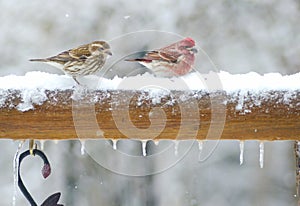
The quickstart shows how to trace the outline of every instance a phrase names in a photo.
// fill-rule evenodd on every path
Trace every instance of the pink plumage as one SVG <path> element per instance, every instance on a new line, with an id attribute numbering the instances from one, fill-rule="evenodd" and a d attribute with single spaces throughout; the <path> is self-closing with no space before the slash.
<path id="1" fill-rule="evenodd" d="M 188 73 L 192 70 L 195 60 L 195 53 L 197 53 L 197 49 L 195 47 L 195 42 L 192 38 L 189 37 L 157 50 L 150 51 L 145 54 L 142 58 L 132 59 L 128 59 L 125 61 L 138 62 L 146 67 L 152 71 L 156 75 L 161 77 L 165 77 L 182 76 Z"/>
<path id="2" fill-rule="evenodd" d="M 195 42 L 192 38 L 188 37 L 183 40 L 181 40 L 188 43 L 192 46 L 195 46 Z"/>

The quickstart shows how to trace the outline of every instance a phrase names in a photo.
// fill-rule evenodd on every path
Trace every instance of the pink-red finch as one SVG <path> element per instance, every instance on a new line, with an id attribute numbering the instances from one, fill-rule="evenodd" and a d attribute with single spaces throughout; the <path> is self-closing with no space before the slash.
<path id="1" fill-rule="evenodd" d="M 72 76 L 75 81 L 79 84 L 77 77 L 82 76 L 93 74 L 99 70 L 103 67 L 108 56 L 108 55 L 112 55 L 109 44 L 104 41 L 95 41 L 88 44 L 82 45 L 78 47 L 65 51 L 55 56 L 43 59 L 31 59 L 30 61 L 42 62 L 47 63 L 60 69 L 64 71 L 68 75 Z"/>
<path id="2" fill-rule="evenodd" d="M 186 74 L 191 71 L 195 61 L 195 53 L 197 53 L 197 49 L 195 47 L 195 41 L 189 37 L 182 40 L 160 49 L 147 52 L 142 58 L 130 59 L 126 59 L 126 61 L 138 62 L 146 67 L 152 71 L 156 75 L 160 77 L 166 77 L 181 76 Z"/>

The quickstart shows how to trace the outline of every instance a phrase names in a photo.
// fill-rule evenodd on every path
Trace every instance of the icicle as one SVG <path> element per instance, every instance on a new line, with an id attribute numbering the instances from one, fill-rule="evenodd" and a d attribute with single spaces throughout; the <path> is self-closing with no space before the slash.
<path id="1" fill-rule="evenodd" d="M 260 168 L 263 168 L 264 164 L 264 143 L 261 141 L 259 145 L 259 160 Z"/>
<path id="2" fill-rule="evenodd" d="M 83 140 L 81 140 L 81 147 L 80 152 L 81 150 L 81 155 L 84 155 L 85 153 L 85 141 Z"/>
<path id="3" fill-rule="evenodd" d="M 244 160 L 244 141 L 240 141 L 239 145 L 240 149 L 240 165 L 242 165 Z"/>
<path id="4" fill-rule="evenodd" d="M 203 148 L 203 141 L 199 140 L 198 141 L 198 147 L 200 154 L 202 152 Z"/>
<path id="5" fill-rule="evenodd" d="M 45 140 L 41 140 L 39 141 L 40 143 L 40 147 L 43 152 L 44 148 Z"/>
<path id="6" fill-rule="evenodd" d="M 203 141 L 202 140 L 198 140 L 198 146 L 199 152 L 198 157 L 198 161 L 200 161 L 200 157 L 202 153 L 203 149 Z"/>
<path id="7" fill-rule="evenodd" d="M 100 181 L 101 186 L 103 184 L 103 180 L 101 176 L 99 177 Z"/>
<path id="8" fill-rule="evenodd" d="M 178 151 L 179 141 L 178 140 L 174 140 L 174 153 L 176 157 L 178 155 Z"/>
<path id="9" fill-rule="evenodd" d="M 147 140 L 143 140 L 141 141 L 142 143 L 142 150 L 143 156 L 146 156 L 147 155 L 146 150 L 146 148 Z"/>
<path id="10" fill-rule="evenodd" d="M 14 185 L 13 192 L 12 205 L 15 206 L 16 204 L 17 187 L 18 183 L 18 161 L 19 153 L 21 149 L 22 148 L 25 141 L 23 139 L 19 144 L 16 152 L 14 157 L 13 164 L 13 169 Z"/>
<path id="11" fill-rule="evenodd" d="M 113 139 L 111 140 L 112 142 L 112 146 L 114 150 L 117 150 L 117 142 L 118 140 Z"/>
<path id="12" fill-rule="evenodd" d="M 296 162 L 295 160 L 296 166 L 296 192 L 295 197 L 299 196 L 299 192 L 300 180 L 300 143 L 299 141 L 295 141 L 294 144 L 294 151 Z"/>

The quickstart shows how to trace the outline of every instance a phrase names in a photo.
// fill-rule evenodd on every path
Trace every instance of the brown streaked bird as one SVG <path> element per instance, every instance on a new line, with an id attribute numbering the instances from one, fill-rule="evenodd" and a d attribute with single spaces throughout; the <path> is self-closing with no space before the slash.
<path id="1" fill-rule="evenodd" d="M 80 84 L 76 78 L 82 76 L 89 75 L 93 74 L 99 70 L 103 67 L 108 56 L 112 55 L 109 44 L 104 41 L 95 41 L 88 44 L 82 45 L 78 47 L 59 53 L 58 55 L 43 59 L 30 59 L 30 61 L 41 62 L 49 64 L 63 70 L 65 74 L 72 76 L 75 81 Z"/>

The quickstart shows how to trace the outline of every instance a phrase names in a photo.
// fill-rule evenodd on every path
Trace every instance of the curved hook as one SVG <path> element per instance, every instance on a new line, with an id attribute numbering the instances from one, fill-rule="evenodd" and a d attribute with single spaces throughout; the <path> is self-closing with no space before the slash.
<path id="1" fill-rule="evenodd" d="M 27 156 L 31 155 L 31 151 L 29 150 L 28 150 L 24 152 L 19 156 L 18 173 L 18 185 L 21 191 L 28 201 L 30 202 L 31 206 L 37 206 L 37 203 L 35 202 L 23 183 L 20 173 L 20 166 L 23 159 Z M 33 149 L 33 152 L 32 150 L 33 155 L 37 155 L 42 158 L 43 162 L 44 160 L 44 165 L 42 169 L 42 174 L 44 178 L 47 178 L 51 173 L 51 169 L 50 164 L 45 154 L 41 151 L 37 149 Z M 59 200 L 61 193 L 60 194 L 59 192 L 54 194 L 49 197 L 43 202 L 41 206 L 64 206 L 62 205 L 57 203 Z"/>

